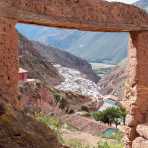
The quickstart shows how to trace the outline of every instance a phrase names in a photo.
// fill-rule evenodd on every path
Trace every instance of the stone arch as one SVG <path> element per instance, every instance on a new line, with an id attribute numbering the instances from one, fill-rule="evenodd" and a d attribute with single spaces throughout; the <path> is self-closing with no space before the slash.
<path id="1" fill-rule="evenodd" d="M 73 28 L 82 30 L 97 31 L 110 32 L 108 31 L 117 32 L 130 32 L 129 47 L 129 77 L 128 81 L 129 85 L 129 89 L 126 94 L 130 105 L 130 111 L 127 119 L 127 126 L 128 124 L 127 133 L 126 147 L 132 147 L 132 142 L 134 139 L 133 148 L 138 143 L 136 142 L 145 144 L 148 140 L 148 135 L 138 130 L 138 134 L 135 129 L 144 124 L 142 123 L 148 122 L 146 118 L 148 113 L 147 88 L 148 90 L 148 71 L 145 66 L 148 66 L 148 62 L 147 58 L 148 54 L 148 14 L 144 11 L 134 6 L 124 4 L 120 3 L 111 3 L 101 0 L 41 0 L 1 0 L 0 3 L 0 70 L 0 95 L 7 101 L 14 105 L 17 101 L 17 85 L 18 75 L 17 77 L 18 69 L 18 56 L 17 47 L 18 43 L 17 34 L 15 30 L 15 24 L 19 22 L 43 25 L 54 27 L 69 28 Z M 138 135 L 143 137 L 146 139 L 137 139 Z M 140 148 L 140 145 L 137 147 Z"/>

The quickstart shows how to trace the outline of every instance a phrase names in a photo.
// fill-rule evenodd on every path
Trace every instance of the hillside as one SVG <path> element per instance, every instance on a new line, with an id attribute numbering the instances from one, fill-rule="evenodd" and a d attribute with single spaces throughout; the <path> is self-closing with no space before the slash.
<path id="1" fill-rule="evenodd" d="M 114 95 L 120 98 L 121 99 L 122 99 L 124 91 L 125 82 L 127 78 L 127 69 L 126 71 L 127 63 L 127 59 L 123 59 L 125 60 L 122 60 L 122 62 L 120 62 L 117 66 L 112 69 L 112 71 L 107 74 L 98 82 L 98 86 L 100 87 L 100 93 L 102 93 L 104 95 L 110 95 L 108 94 Z"/>
<path id="2" fill-rule="evenodd" d="M 92 81 L 96 82 L 100 79 L 99 78 L 93 71 L 91 66 L 87 61 L 73 55 L 65 51 L 62 51 L 56 48 L 52 47 L 48 45 L 48 46 L 41 44 L 37 42 L 32 42 L 33 44 L 33 46 L 38 52 L 39 53 L 48 61 L 53 64 L 58 64 L 62 66 L 70 68 L 75 69 L 86 75 L 88 79 L 92 80 Z"/>
<path id="3" fill-rule="evenodd" d="M 59 83 L 63 81 L 62 75 L 61 77 L 58 72 L 54 66 L 48 61 L 43 58 L 37 51 L 32 42 L 31 42 L 23 36 L 20 34 L 19 33 L 20 41 L 20 59 L 19 57 L 20 66 L 26 69 L 29 73 L 29 77 L 32 78 L 38 79 L 42 81 L 44 83 L 48 85 L 54 85 L 61 84 Z"/>
<path id="4" fill-rule="evenodd" d="M 1 113 L 0 118 L 0 147 L 3 148 L 49 148 L 49 144 L 51 148 L 63 148 L 63 147 L 58 141 L 58 139 L 55 134 L 50 128 L 34 119 L 29 116 L 28 116 L 21 111 L 19 111 L 15 109 L 11 106 L 6 103 L 2 103 L 1 101 L 0 106 Z M 2 96 L 1 98 L 0 96 L 0 100 L 3 100 Z M 3 109 L 3 114 L 2 112 Z"/>
<path id="5" fill-rule="evenodd" d="M 86 104 L 91 106 L 89 107 L 91 108 L 96 105 L 91 104 L 92 100 L 89 93 L 92 89 L 93 94 L 98 93 L 100 92 L 96 91 L 98 90 L 94 91 L 97 86 L 95 83 L 85 78 L 82 76 L 86 77 L 86 75 L 79 72 L 79 71 L 69 68 L 65 68 L 70 70 L 69 74 L 66 71 L 66 77 L 63 76 L 56 67 L 53 62 L 56 62 L 56 59 L 61 59 L 57 56 L 59 55 L 58 50 L 52 48 L 53 50 L 54 51 L 50 52 L 49 51 L 50 58 L 48 58 L 49 56 L 44 56 L 45 52 L 40 52 L 45 49 L 42 45 L 36 42 L 32 42 L 20 34 L 19 33 L 20 41 L 20 66 L 28 70 L 29 78 L 38 79 L 41 81 L 36 83 L 39 85 L 32 85 L 34 84 L 28 82 L 24 82 L 23 85 L 19 85 L 19 95 L 21 99 L 20 107 L 23 108 L 28 111 L 36 111 L 41 110 L 45 112 L 51 112 L 56 111 L 60 113 L 60 108 L 66 112 L 68 112 L 72 110 L 74 112 L 80 110 L 82 105 Z M 72 78 L 80 81 L 81 83 L 85 82 L 86 86 L 84 86 L 78 82 L 77 83 L 76 85 L 73 85 L 73 81 L 70 79 L 68 82 L 66 81 L 69 76 L 72 76 Z M 61 89 L 58 90 L 58 86 L 62 86 L 66 87 L 66 85 L 62 85 L 63 84 L 72 84 L 68 86 L 69 90 L 68 91 Z M 80 87 L 83 87 L 83 90 L 79 93 L 74 90 L 73 91 L 73 86 L 79 87 L 77 89 Z M 60 102 L 58 102 L 59 107 L 57 104 L 58 98 L 61 98 Z M 79 73 L 79 77 L 78 78 L 76 74 L 75 76 L 75 72 Z M 70 55 L 67 59 L 71 58 L 72 61 L 72 55 Z M 66 59 L 65 55 L 61 57 Z M 79 64 L 81 62 L 80 58 L 79 60 Z M 47 51 L 50 47 L 48 46 Z M 66 64 L 70 64 L 70 61 L 69 63 Z M 53 57 L 54 59 L 51 58 Z M 52 59 L 52 64 L 51 62 Z M 82 65 L 77 65 L 80 66 Z M 90 87 L 92 88 L 87 88 Z"/>
<path id="6" fill-rule="evenodd" d="M 146 0 L 140 0 L 135 3 L 134 4 L 139 7 L 143 8 L 148 11 L 148 1 Z"/>
<path id="7" fill-rule="evenodd" d="M 56 48 L 54 48 L 48 45 L 48 46 L 43 45 L 37 42 L 33 41 L 32 42 L 26 39 L 25 37 L 21 36 L 21 43 L 22 53 L 24 54 L 20 61 L 25 67 L 24 68 L 28 69 L 26 64 L 28 63 L 28 66 L 31 69 L 29 70 L 37 68 L 36 69 L 34 72 L 33 77 L 37 78 L 36 77 L 36 75 L 40 75 L 42 78 L 43 74 L 45 79 L 48 79 L 54 77 L 55 75 L 55 79 L 53 80 L 50 79 L 50 81 L 59 80 L 58 75 L 52 65 L 55 64 L 59 64 L 63 66 L 79 70 L 81 72 L 87 76 L 87 78 L 95 82 L 99 81 L 99 77 L 94 73 L 90 64 L 85 60 L 79 58 L 67 52 L 62 51 Z M 40 63 L 43 63 L 45 68 L 45 66 L 47 66 L 48 74 L 47 74 L 49 78 L 47 78 L 46 73 L 45 76 L 43 73 L 45 69 L 41 66 L 40 69 L 35 66 L 39 66 Z M 30 64 L 37 64 L 35 65 L 29 65 Z M 33 61 L 28 61 L 30 60 L 35 60 Z M 51 72 L 51 73 L 48 72 L 52 71 Z M 35 56 L 36 54 L 36 58 Z M 55 72 L 52 72 L 53 71 Z"/>

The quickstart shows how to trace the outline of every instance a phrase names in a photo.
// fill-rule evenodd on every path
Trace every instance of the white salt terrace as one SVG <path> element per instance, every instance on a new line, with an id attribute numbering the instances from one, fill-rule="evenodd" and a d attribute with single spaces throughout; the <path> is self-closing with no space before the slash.
<path id="1" fill-rule="evenodd" d="M 75 92 L 82 95 L 91 97 L 94 101 L 100 97 L 103 96 L 99 93 L 99 89 L 97 85 L 93 82 L 87 79 L 85 75 L 74 69 L 69 69 L 71 68 L 64 67 L 60 65 L 54 65 L 62 76 L 65 78 L 65 79 L 66 80 L 59 85 L 55 87 L 60 90 L 67 91 Z"/>

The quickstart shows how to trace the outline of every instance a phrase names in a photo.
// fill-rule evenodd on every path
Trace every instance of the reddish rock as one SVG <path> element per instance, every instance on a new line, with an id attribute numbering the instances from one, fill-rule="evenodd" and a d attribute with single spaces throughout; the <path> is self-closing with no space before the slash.
<path id="1" fill-rule="evenodd" d="M 128 100 L 131 100 L 131 107 L 130 112 L 132 115 L 127 116 L 127 121 L 128 126 L 132 126 L 135 130 L 129 130 L 127 133 L 127 135 L 131 135 L 135 134 L 134 136 L 136 137 L 136 129 L 135 127 L 139 124 L 144 123 L 145 118 L 148 116 L 147 110 L 148 106 L 147 99 L 148 93 L 147 88 L 148 90 L 148 71 L 146 68 L 148 64 L 147 59 L 148 50 L 147 52 L 148 46 L 147 42 L 148 36 L 148 32 L 133 32 L 129 35 L 131 35 L 131 37 L 129 40 L 129 64 L 128 62 L 129 70 L 129 76 L 128 81 L 129 85 L 128 85 L 130 89 L 129 88 L 128 94 L 130 91 L 130 94 L 128 98 Z M 143 142 L 141 145 L 144 144 Z M 136 104 L 136 109 L 135 107 Z"/>
<path id="2" fill-rule="evenodd" d="M 136 122 L 135 117 L 129 114 L 128 114 L 126 118 L 126 125 L 130 127 L 138 126 L 137 125 L 137 120 Z"/>
<path id="3" fill-rule="evenodd" d="M 80 0 L 76 2 L 75 0 L 44 0 L 40 1 L 36 0 L 15 0 L 10 1 L 2 0 L 0 2 L 0 16 L 6 16 L 4 17 L 14 18 L 22 22 L 40 24 L 44 25 L 61 27 L 68 28 L 73 28 L 86 30 L 103 31 L 132 31 L 147 30 L 148 24 L 148 15 L 142 10 L 134 6 L 129 5 L 120 3 L 110 3 L 106 1 L 102 0 Z"/>
<path id="4" fill-rule="evenodd" d="M 146 138 L 148 141 L 148 123 L 146 124 L 142 124 L 138 125 L 136 129 L 139 135 L 142 137 Z"/>
<path id="5" fill-rule="evenodd" d="M 136 127 L 127 127 L 125 131 L 127 138 L 131 141 L 133 141 L 137 135 L 135 128 Z"/>
<path id="6" fill-rule="evenodd" d="M 5 100 L 6 101 L 11 103 L 15 105 L 17 104 L 16 100 L 17 96 L 17 92 L 18 68 L 18 50 L 17 52 L 18 41 L 16 32 L 15 27 L 16 21 L 14 20 L 2 18 L 0 18 L 0 96 L 2 96 Z"/>
<path id="7" fill-rule="evenodd" d="M 11 107 L 6 105 L 5 107 L 6 109 L 6 113 L 1 116 L 0 117 L 0 147 L 3 148 L 62 148 L 61 144 L 58 141 L 53 131 L 44 124 L 43 124 L 28 116 L 27 116 L 22 112 L 14 111 Z"/>
<path id="8" fill-rule="evenodd" d="M 145 139 L 141 137 L 136 138 L 133 142 L 132 147 L 133 148 L 148 148 L 148 140 Z"/>

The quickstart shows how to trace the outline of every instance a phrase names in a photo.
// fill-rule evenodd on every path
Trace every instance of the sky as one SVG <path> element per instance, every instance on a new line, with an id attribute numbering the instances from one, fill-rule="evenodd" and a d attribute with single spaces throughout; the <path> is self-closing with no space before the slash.
<path id="1" fill-rule="evenodd" d="M 109 1 L 115 1 L 127 3 L 131 4 L 132 3 L 136 2 L 138 0 L 106 0 Z"/>

